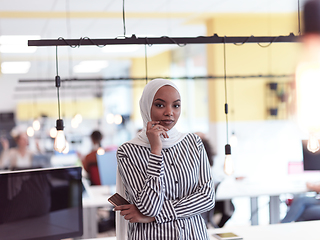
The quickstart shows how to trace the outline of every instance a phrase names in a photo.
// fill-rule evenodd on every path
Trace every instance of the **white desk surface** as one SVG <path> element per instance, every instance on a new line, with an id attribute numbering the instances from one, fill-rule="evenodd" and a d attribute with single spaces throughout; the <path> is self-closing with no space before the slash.
<path id="1" fill-rule="evenodd" d="M 320 220 L 318 221 L 300 222 L 281 224 L 275 224 L 263 226 L 246 226 L 232 227 L 217 229 L 209 229 L 208 232 L 211 240 L 217 240 L 213 235 L 215 233 L 232 232 L 244 238 L 242 240 L 319 240 L 320 238 L 319 225 L 320 227 Z M 85 239 L 88 240 L 116 240 L 116 237 L 108 237 L 104 238 L 97 238 Z"/>
<path id="2" fill-rule="evenodd" d="M 270 179 L 254 179 L 246 178 L 242 180 L 235 180 L 234 178 L 230 178 L 226 179 L 219 184 L 218 190 L 216 194 L 216 200 L 222 200 L 231 199 L 235 197 L 255 197 L 264 195 L 275 196 L 286 193 L 302 193 L 307 191 L 306 184 L 307 181 L 320 181 L 320 173 L 306 173 L 304 174 L 295 174 L 286 176 L 282 178 L 271 176 L 270 175 Z M 100 186 L 90 186 L 90 192 L 91 198 L 84 198 L 83 201 L 84 206 L 109 206 L 108 197 L 111 196 L 112 188 L 110 192 L 109 186 L 98 185 Z"/>
<path id="3" fill-rule="evenodd" d="M 320 220 L 318 221 L 298 222 L 278 224 L 264 225 L 250 226 L 240 227 L 231 227 L 219 229 L 209 229 L 209 235 L 212 240 L 216 240 L 216 238 L 212 236 L 214 233 L 227 232 L 232 232 L 244 238 L 242 240 L 319 240 L 320 238 L 319 225 L 320 227 Z"/>
<path id="4" fill-rule="evenodd" d="M 83 199 L 83 207 L 109 207 L 111 208 L 112 206 L 108 199 L 112 194 L 111 195 L 110 186 L 98 185 L 96 186 L 90 186 L 89 188 L 88 197 L 84 198 Z"/>
<path id="5" fill-rule="evenodd" d="M 279 196 L 280 194 L 291 193 L 293 194 L 307 192 L 306 183 L 308 181 L 312 182 L 320 180 L 320 173 L 305 173 L 303 174 L 298 174 L 288 175 L 282 178 L 270 175 L 270 178 L 266 179 L 254 179 L 246 178 L 242 180 L 235 180 L 234 178 L 230 178 L 226 179 L 220 183 L 216 195 L 216 200 L 222 200 L 231 199 L 235 197 L 255 197 L 264 195 L 275 196 Z"/>

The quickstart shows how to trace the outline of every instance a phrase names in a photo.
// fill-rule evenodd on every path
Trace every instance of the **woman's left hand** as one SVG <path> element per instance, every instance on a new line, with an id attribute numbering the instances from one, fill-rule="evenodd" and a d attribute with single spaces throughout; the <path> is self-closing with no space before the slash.
<path id="1" fill-rule="evenodd" d="M 113 209 L 116 211 L 120 211 L 120 215 L 124 216 L 124 219 L 129 220 L 129 222 L 133 223 L 137 222 L 142 223 L 147 223 L 155 221 L 155 218 L 153 217 L 146 216 L 141 213 L 134 204 L 127 204 L 129 205 L 124 205 L 118 206 Z"/>

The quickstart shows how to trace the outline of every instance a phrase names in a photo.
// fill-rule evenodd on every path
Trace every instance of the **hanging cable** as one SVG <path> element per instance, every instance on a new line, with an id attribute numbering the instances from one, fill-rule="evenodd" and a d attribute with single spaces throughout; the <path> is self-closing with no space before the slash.
<path id="1" fill-rule="evenodd" d="M 300 21 L 300 1 L 298 0 L 298 30 L 299 36 L 301 36 L 301 32 Z"/>
<path id="2" fill-rule="evenodd" d="M 224 79 L 225 95 L 225 106 L 226 122 L 226 132 L 227 140 L 227 144 L 229 143 L 228 136 L 228 111 L 227 94 L 227 81 L 226 74 L 227 76 L 226 71 L 226 43 L 224 39 L 223 51 L 224 55 Z"/>
<path id="3" fill-rule="evenodd" d="M 56 46 L 56 73 L 55 82 L 57 90 L 58 107 L 58 113 L 59 119 L 61 119 L 60 114 L 60 98 L 59 89 L 61 84 L 59 83 L 61 83 L 59 74 L 58 73 L 58 46 Z"/>
<path id="4" fill-rule="evenodd" d="M 147 55 L 147 45 L 145 45 L 145 71 L 146 77 L 145 75 L 146 85 L 148 82 L 148 70 Z"/>
<path id="5" fill-rule="evenodd" d="M 123 0 L 123 15 L 122 13 L 123 17 L 123 22 L 124 34 L 124 38 L 126 35 L 126 30 L 125 15 L 125 0 Z"/>
<path id="6" fill-rule="evenodd" d="M 233 160 L 232 162 L 231 153 L 231 145 L 229 144 L 228 127 L 228 112 L 227 93 L 227 79 L 226 74 L 227 76 L 226 65 L 226 37 L 224 37 L 223 53 L 224 55 L 224 78 L 225 96 L 225 105 L 226 123 L 226 138 L 227 142 L 225 146 L 225 153 L 224 168 L 224 172 L 228 175 L 232 175 L 234 171 Z"/>
<path id="7" fill-rule="evenodd" d="M 58 46 L 56 46 L 56 70 L 55 85 L 57 89 L 58 107 L 58 113 L 59 117 L 56 121 L 56 126 L 57 134 L 55 138 L 54 145 L 54 149 L 57 151 L 61 153 L 63 151 L 64 151 L 67 145 L 63 129 L 64 129 L 64 126 L 63 121 L 60 116 L 60 99 L 59 90 L 61 83 L 61 82 L 58 70 Z"/>

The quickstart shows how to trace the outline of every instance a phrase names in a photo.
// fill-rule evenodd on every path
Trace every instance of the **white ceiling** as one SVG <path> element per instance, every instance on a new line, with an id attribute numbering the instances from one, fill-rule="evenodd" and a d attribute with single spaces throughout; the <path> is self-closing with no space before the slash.
<path id="1" fill-rule="evenodd" d="M 123 0 L 30 0 L 26 1 L 16 0 L 0 0 L 0 35 L 40 35 L 42 39 L 72 38 L 77 39 L 81 37 L 98 38 L 114 38 L 124 35 L 123 12 Z M 139 37 L 150 36 L 193 37 L 205 35 L 205 25 L 198 20 L 196 25 L 194 21 L 217 13 L 241 13 L 258 12 L 265 13 L 280 12 L 297 12 L 298 6 L 298 0 L 171 0 L 124 0 L 126 36 L 134 34 Z M 128 70 L 131 56 L 145 56 L 144 47 L 133 53 L 107 53 L 94 46 L 78 48 L 59 47 L 58 51 L 59 61 L 59 74 L 62 78 L 77 77 L 119 77 Z M 0 97 L 7 100 L 0 102 L 0 111 L 13 110 L 15 102 L 24 98 L 23 95 L 35 93 L 30 91 L 26 92 L 17 91 L 15 87 L 35 86 L 31 84 L 18 84 L 18 79 L 54 79 L 55 73 L 55 47 L 39 47 L 35 53 L 1 53 L 0 61 L 31 61 L 30 71 L 26 74 L 0 74 Z M 84 60 L 109 60 L 109 66 L 103 73 L 91 74 L 75 74 L 71 71 L 73 66 Z M 167 46 L 156 46 L 148 47 L 148 56 L 161 52 L 166 48 L 175 46 L 169 45 Z M 304 2 L 300 0 L 300 5 Z"/>

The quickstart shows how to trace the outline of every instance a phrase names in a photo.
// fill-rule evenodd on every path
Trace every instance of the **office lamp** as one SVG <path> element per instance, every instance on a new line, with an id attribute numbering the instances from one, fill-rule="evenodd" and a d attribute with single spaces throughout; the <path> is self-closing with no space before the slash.
<path id="1" fill-rule="evenodd" d="M 66 141 L 64 131 L 63 132 L 64 126 L 63 121 L 60 116 L 60 102 L 59 89 L 61 85 L 60 77 L 58 74 L 58 49 L 56 45 L 56 70 L 55 85 L 57 89 L 58 108 L 58 111 L 59 119 L 56 120 L 56 126 L 57 132 L 54 143 L 54 149 L 60 153 L 64 151 L 66 147 Z"/>
<path id="2" fill-rule="evenodd" d="M 226 68 L 226 44 L 225 46 L 226 41 L 225 39 L 224 43 L 224 47 L 223 51 L 224 55 L 224 76 L 225 94 L 225 106 L 226 124 L 226 133 L 227 143 L 225 146 L 225 153 L 224 168 L 224 172 L 228 175 L 232 175 L 234 171 L 233 160 L 232 162 L 231 153 L 231 147 L 229 143 L 228 130 L 228 108 L 227 97 L 227 93 Z"/>
<path id="3" fill-rule="evenodd" d="M 309 133 L 309 138 L 307 147 L 309 151 L 314 152 L 319 151 L 319 144 L 318 135 L 320 131 L 320 113 L 319 108 L 320 96 L 319 92 L 320 88 L 320 1 L 316 0 L 306 1 L 304 8 L 304 33 L 302 37 L 303 46 L 303 50 L 300 61 L 297 66 L 296 71 L 296 76 L 297 116 L 300 127 Z"/>

